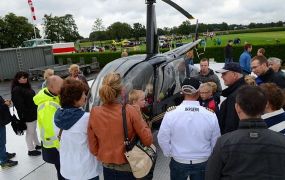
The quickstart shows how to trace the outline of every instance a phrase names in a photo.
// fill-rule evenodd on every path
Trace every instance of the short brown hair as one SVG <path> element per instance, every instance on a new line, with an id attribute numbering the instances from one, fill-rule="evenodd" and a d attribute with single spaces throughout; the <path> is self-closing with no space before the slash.
<path id="1" fill-rule="evenodd" d="M 248 43 L 247 42 L 244 46 L 244 50 L 247 50 L 252 47 L 252 44 Z"/>
<path id="2" fill-rule="evenodd" d="M 79 101 L 82 96 L 83 93 L 85 93 L 85 87 L 84 85 L 81 81 L 72 79 L 65 79 L 61 88 L 60 97 L 60 102 L 62 107 L 71 106 L 75 105 L 75 102 Z"/>
<path id="3" fill-rule="evenodd" d="M 266 57 L 262 55 L 261 56 L 257 56 L 253 57 L 251 61 L 257 60 L 261 66 L 261 64 L 266 64 L 268 67 L 268 61 Z"/>
<path id="4" fill-rule="evenodd" d="M 202 62 L 208 62 L 209 65 L 209 60 L 207 58 L 203 58 L 199 61 Z"/>
<path id="5" fill-rule="evenodd" d="M 283 107 L 284 103 L 284 91 L 280 88 L 274 83 L 264 83 L 260 85 L 261 88 L 264 92 L 268 99 L 269 104 L 272 110 L 278 110 Z"/>
<path id="6" fill-rule="evenodd" d="M 254 86 L 244 85 L 238 90 L 236 98 L 236 102 L 240 107 L 246 115 L 254 117 L 255 116 L 261 116 L 261 113 L 262 115 L 264 111 L 267 103 L 267 98 L 265 94 L 259 86 Z"/>

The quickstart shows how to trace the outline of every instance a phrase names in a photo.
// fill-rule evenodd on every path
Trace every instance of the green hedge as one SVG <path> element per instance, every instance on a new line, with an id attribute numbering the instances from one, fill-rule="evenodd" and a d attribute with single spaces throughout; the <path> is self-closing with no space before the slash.
<path id="1" fill-rule="evenodd" d="M 281 31 L 285 31 L 285 27 L 272 27 L 270 28 L 258 28 L 248 29 L 236 30 L 222 31 L 218 31 L 214 33 L 217 35 L 233 34 L 251 33 L 264 32 L 270 32 Z"/>
<path id="2" fill-rule="evenodd" d="M 67 62 L 67 58 L 71 58 L 73 64 L 74 63 L 78 63 L 80 62 L 80 58 L 84 58 L 85 62 L 87 63 L 91 63 L 93 56 L 94 58 L 95 56 L 100 64 L 101 69 L 102 68 L 108 63 L 112 61 L 121 57 L 121 52 L 96 52 L 92 53 L 77 53 L 73 54 L 55 55 L 55 62 L 59 64 L 59 59 L 62 58 L 64 64 L 68 63 Z M 266 50 L 266 54 L 265 52 L 266 57 L 277 57 L 285 61 L 285 44 L 281 44 L 277 45 L 254 45 L 253 47 L 252 56 L 256 55 L 257 50 L 262 47 Z M 200 58 L 206 57 L 207 58 L 214 58 L 216 62 L 224 62 L 224 47 L 208 47 L 210 48 L 206 48 L 206 50 L 203 55 L 200 56 Z M 234 61 L 238 63 L 239 57 L 243 51 L 243 47 L 241 46 L 235 46 L 234 45 L 233 50 Z M 130 55 L 137 54 L 145 54 L 145 51 L 132 51 L 128 54 Z M 203 48 L 199 48 L 197 52 L 202 53 L 203 52 Z M 197 57 L 196 56 L 194 60 L 197 64 L 199 61 Z M 161 52 L 165 52 L 169 50 L 167 49 L 162 49 Z"/>
<path id="3" fill-rule="evenodd" d="M 55 63 L 59 63 L 59 61 L 60 57 L 63 61 L 63 64 L 67 64 L 67 60 L 69 57 L 72 61 L 72 63 L 78 63 L 80 62 L 80 58 L 83 58 L 86 64 L 87 63 L 91 63 L 93 57 L 97 57 L 96 58 L 100 65 L 100 68 L 104 67 L 106 64 L 112 61 L 121 57 L 121 52 L 94 52 L 90 53 L 77 53 L 71 54 L 55 55 Z M 145 51 L 132 51 L 127 53 L 130 55 L 139 54 L 145 54 Z"/>
<path id="4" fill-rule="evenodd" d="M 253 49 L 251 53 L 252 55 L 252 57 L 256 55 L 258 49 L 260 48 L 264 48 L 266 52 L 265 51 L 265 56 L 268 57 L 276 57 L 281 59 L 285 61 L 285 44 L 281 44 L 277 45 L 253 45 Z M 207 47 L 205 52 L 200 58 L 204 57 L 209 58 L 214 58 L 216 62 L 224 62 L 224 48 L 226 47 L 209 47 L 208 49 Z M 234 61 L 237 62 L 239 61 L 239 58 L 242 52 L 244 51 L 243 46 L 234 46 L 233 49 L 233 53 Z M 198 52 L 202 52 L 204 50 L 200 49 L 199 48 Z M 195 62 L 198 62 L 197 58 Z"/>

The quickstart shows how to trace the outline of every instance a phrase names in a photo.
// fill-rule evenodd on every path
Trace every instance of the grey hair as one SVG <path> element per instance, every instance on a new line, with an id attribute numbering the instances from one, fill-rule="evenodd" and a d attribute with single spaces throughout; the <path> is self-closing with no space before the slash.
<path id="1" fill-rule="evenodd" d="M 281 59 L 274 57 L 270 57 L 269 59 L 268 57 L 268 62 L 271 62 L 281 65 L 282 61 Z"/>

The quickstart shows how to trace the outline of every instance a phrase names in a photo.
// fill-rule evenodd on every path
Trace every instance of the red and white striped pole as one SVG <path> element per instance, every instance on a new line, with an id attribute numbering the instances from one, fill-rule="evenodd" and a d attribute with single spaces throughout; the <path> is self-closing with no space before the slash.
<path id="1" fill-rule="evenodd" d="M 35 13 L 35 9 L 33 5 L 32 0 L 28 0 L 28 3 L 30 7 L 32 18 L 34 22 L 36 19 Z M 36 38 L 36 33 L 35 22 L 34 24 L 34 28 L 35 40 Z"/>

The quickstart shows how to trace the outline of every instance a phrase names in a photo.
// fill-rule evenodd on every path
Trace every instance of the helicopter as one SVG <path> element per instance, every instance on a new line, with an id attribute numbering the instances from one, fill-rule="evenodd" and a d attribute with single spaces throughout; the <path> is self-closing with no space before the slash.
<path id="1" fill-rule="evenodd" d="M 147 6 L 147 21 L 146 44 L 146 54 L 129 56 L 117 59 L 109 63 L 101 70 L 91 86 L 88 103 L 87 104 L 86 109 L 90 111 L 93 106 L 99 106 L 101 102 L 99 95 L 99 90 L 104 77 L 111 72 L 119 73 L 121 75 L 125 93 L 126 96 L 131 89 L 143 90 L 145 92 L 147 104 L 147 109 L 145 113 L 149 116 L 149 120 L 155 125 L 156 123 L 159 128 L 162 118 L 169 107 L 179 105 L 182 101 L 180 92 L 182 81 L 189 76 L 186 72 L 186 68 L 190 67 L 185 64 L 184 55 L 190 50 L 196 48 L 201 40 L 196 37 L 195 41 L 184 45 L 164 53 L 160 54 L 159 49 L 156 21 L 155 8 L 154 4 L 157 0 L 146 0 L 145 2 Z M 161 0 L 163 1 L 176 9 L 189 19 L 195 19 L 190 14 L 178 5 L 170 0 Z M 126 102 L 126 98 L 122 101 Z"/>

